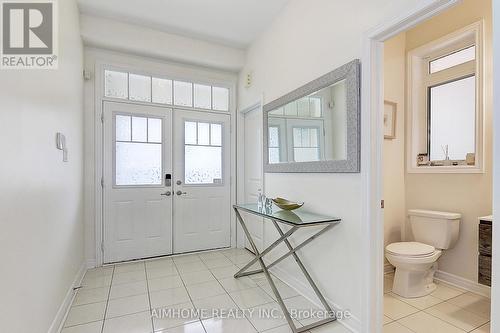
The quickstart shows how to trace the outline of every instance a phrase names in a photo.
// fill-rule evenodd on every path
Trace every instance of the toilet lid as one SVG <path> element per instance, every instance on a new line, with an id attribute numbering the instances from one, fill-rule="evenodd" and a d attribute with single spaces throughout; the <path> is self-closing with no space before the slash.
<path id="1" fill-rule="evenodd" d="M 391 253 L 395 255 L 408 256 L 424 256 L 432 254 L 436 250 L 433 246 L 417 242 L 400 242 L 396 243 L 389 244 L 386 248 L 387 252 Z"/>

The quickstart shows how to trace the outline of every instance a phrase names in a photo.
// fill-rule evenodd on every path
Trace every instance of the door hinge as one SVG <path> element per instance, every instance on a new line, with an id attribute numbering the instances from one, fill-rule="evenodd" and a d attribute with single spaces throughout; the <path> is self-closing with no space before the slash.
<path id="1" fill-rule="evenodd" d="M 101 251 L 104 252 L 104 242 L 101 242 Z"/>
<path id="2" fill-rule="evenodd" d="M 102 177 L 100 183 L 101 183 L 101 187 L 104 188 L 104 180 Z"/>
<path id="3" fill-rule="evenodd" d="M 104 123 L 104 113 L 101 113 L 100 120 L 101 118 L 101 123 Z"/>
<path id="4" fill-rule="evenodd" d="M 385 203 L 385 201 L 383 200 L 381 200 L 381 209 L 384 209 Z"/>

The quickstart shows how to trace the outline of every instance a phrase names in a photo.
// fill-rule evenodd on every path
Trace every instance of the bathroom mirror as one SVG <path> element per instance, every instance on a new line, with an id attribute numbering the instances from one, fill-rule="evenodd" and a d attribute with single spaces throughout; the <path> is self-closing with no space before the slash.
<path id="1" fill-rule="evenodd" d="M 268 104 L 264 105 L 264 172 L 359 172 L 360 144 L 359 126 L 360 112 L 360 66 L 358 60 L 354 60 Z"/>

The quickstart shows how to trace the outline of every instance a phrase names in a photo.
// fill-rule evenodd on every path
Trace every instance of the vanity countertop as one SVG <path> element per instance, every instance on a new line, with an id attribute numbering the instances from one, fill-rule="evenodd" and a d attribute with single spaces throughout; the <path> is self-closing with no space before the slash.
<path id="1" fill-rule="evenodd" d="M 493 220 L 493 215 L 491 215 L 487 216 L 479 217 L 479 220 L 483 221 L 487 221 L 492 222 Z"/>

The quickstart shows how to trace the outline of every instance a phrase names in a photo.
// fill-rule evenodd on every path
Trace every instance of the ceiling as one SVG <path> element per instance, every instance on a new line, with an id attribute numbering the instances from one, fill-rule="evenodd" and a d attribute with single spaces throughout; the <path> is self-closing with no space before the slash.
<path id="1" fill-rule="evenodd" d="M 84 14 L 98 16 L 139 25 L 167 32 L 223 44 L 239 48 L 245 48 L 254 40 L 270 25 L 274 18 L 289 0 L 139 0 L 78 0 L 80 12 Z"/>

